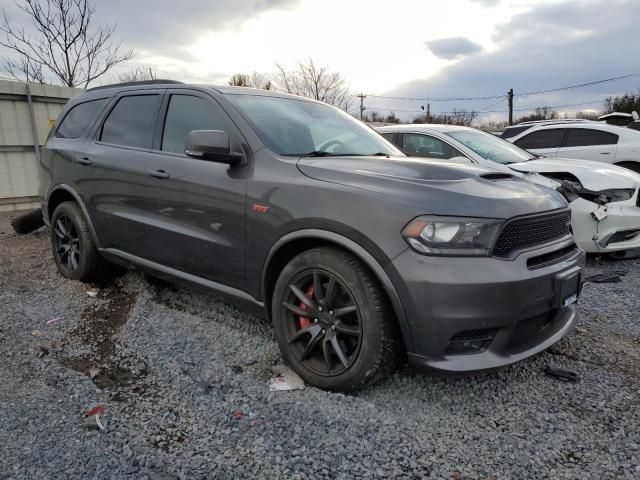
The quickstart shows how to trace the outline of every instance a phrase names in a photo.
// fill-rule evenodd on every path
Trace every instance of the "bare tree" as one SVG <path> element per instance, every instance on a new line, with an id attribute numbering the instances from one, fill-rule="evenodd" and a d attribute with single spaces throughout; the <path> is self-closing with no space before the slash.
<path id="1" fill-rule="evenodd" d="M 318 67 L 311 58 L 304 61 L 299 61 L 294 69 L 288 69 L 280 64 L 276 64 L 275 84 L 276 89 L 321 101 L 335 106 L 348 108 L 348 104 L 350 95 L 348 83 L 339 72 L 332 72 L 326 67 Z"/>
<path id="2" fill-rule="evenodd" d="M 241 73 L 235 74 L 229 79 L 228 84 L 232 86 L 238 86 L 262 89 L 271 90 L 272 86 L 272 83 L 265 74 L 264 74 L 255 71 L 251 74 L 245 74 Z"/>
<path id="3" fill-rule="evenodd" d="M 412 121 L 412 123 L 417 124 L 429 123 L 438 124 L 447 124 L 465 126 L 471 126 L 472 122 L 478 117 L 478 111 L 468 111 L 464 109 L 453 109 L 453 112 L 437 113 L 433 113 L 428 116 L 425 113 L 415 117 Z"/>
<path id="4" fill-rule="evenodd" d="M 134 54 L 133 50 L 122 51 L 121 44 L 112 40 L 116 25 L 93 28 L 93 16 L 95 9 L 89 0 L 14 0 L 15 5 L 31 19 L 34 29 L 33 33 L 11 22 L 5 8 L 0 26 L 0 32 L 5 35 L 0 39 L 0 44 L 12 52 L 12 56 L 0 59 L 0 67 L 13 78 L 20 80 L 40 82 L 51 79 L 70 87 L 81 86 L 85 88 L 93 81 L 102 76 L 115 66 L 130 59 Z"/>
<path id="5" fill-rule="evenodd" d="M 117 80 L 122 83 L 142 81 L 149 80 L 155 80 L 158 78 L 156 73 L 150 68 L 146 69 L 147 68 L 137 67 L 133 69 L 119 75 Z"/>

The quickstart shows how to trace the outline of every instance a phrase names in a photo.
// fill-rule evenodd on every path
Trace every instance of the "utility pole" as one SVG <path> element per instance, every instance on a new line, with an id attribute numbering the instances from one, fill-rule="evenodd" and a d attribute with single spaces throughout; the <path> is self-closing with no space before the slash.
<path id="1" fill-rule="evenodd" d="M 511 88 L 508 92 L 508 105 L 509 113 L 508 122 L 509 126 L 513 125 L 513 99 L 514 95 L 513 88 Z"/>
<path id="2" fill-rule="evenodd" d="M 427 123 L 431 123 L 430 107 L 430 103 L 427 103 L 427 110 L 426 115 L 427 119 Z"/>
<path id="3" fill-rule="evenodd" d="M 361 93 L 356 96 L 359 98 L 360 98 L 360 120 L 363 120 L 363 115 L 364 111 L 366 108 L 364 105 L 364 100 L 366 97 L 366 95 L 362 93 Z"/>

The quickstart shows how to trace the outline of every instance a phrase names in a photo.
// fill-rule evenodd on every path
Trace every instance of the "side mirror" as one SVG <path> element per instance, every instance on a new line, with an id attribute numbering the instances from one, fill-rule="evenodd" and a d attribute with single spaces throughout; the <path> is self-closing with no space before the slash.
<path id="1" fill-rule="evenodd" d="M 227 132 L 218 130 L 194 130 L 189 132 L 185 147 L 185 154 L 190 157 L 205 160 L 227 164 L 232 166 L 236 165 L 242 161 L 243 157 L 242 153 L 231 152 L 229 137 Z"/>

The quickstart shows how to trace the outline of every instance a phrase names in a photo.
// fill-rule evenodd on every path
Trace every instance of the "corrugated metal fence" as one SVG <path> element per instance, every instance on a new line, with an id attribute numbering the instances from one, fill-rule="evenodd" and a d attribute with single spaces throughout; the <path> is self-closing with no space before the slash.
<path id="1" fill-rule="evenodd" d="M 80 93 L 84 90 L 57 86 L 5 81 L 0 81 L 0 211 L 37 207 L 38 189 L 37 156 L 41 147 L 45 142 L 51 127 L 55 124 L 55 120 L 69 98 Z"/>

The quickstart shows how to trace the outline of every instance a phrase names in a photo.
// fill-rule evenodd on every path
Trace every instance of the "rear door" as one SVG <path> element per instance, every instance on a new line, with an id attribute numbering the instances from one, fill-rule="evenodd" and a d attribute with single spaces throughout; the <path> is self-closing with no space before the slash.
<path id="1" fill-rule="evenodd" d="M 85 201 L 102 247 L 118 249 L 144 258 L 147 252 L 145 233 L 147 221 L 146 213 L 149 209 L 148 197 L 145 193 L 148 176 L 150 157 L 156 123 L 162 99 L 163 90 L 142 90 L 121 93 L 113 99 L 87 141 L 80 161 L 85 169 L 82 181 L 78 182 L 78 188 Z"/>
<path id="2" fill-rule="evenodd" d="M 620 137 L 613 133 L 601 130 L 590 128 L 569 128 L 562 145 L 559 149 L 557 156 L 562 157 L 597 161 L 611 163 L 615 160 L 617 144 Z"/>
<path id="3" fill-rule="evenodd" d="M 558 150 L 562 144 L 565 132 L 565 129 L 561 128 L 554 128 L 552 129 L 546 129 L 536 130 L 526 134 L 513 142 L 516 145 L 524 149 L 537 154 L 550 157 L 557 156 Z"/>
<path id="4" fill-rule="evenodd" d="M 168 91 L 163 102 L 161 118 L 157 129 L 152 158 L 149 168 L 151 172 L 144 191 L 144 204 L 149 206 L 147 240 L 148 256 L 151 260 L 187 273 L 240 289 L 244 288 L 245 248 L 245 203 L 248 167 L 231 167 L 225 164 L 189 157 L 183 154 L 188 133 L 193 130 L 223 130 L 229 134 L 232 151 L 245 153 L 242 136 L 225 112 L 211 96 L 199 91 L 177 89 Z"/>

